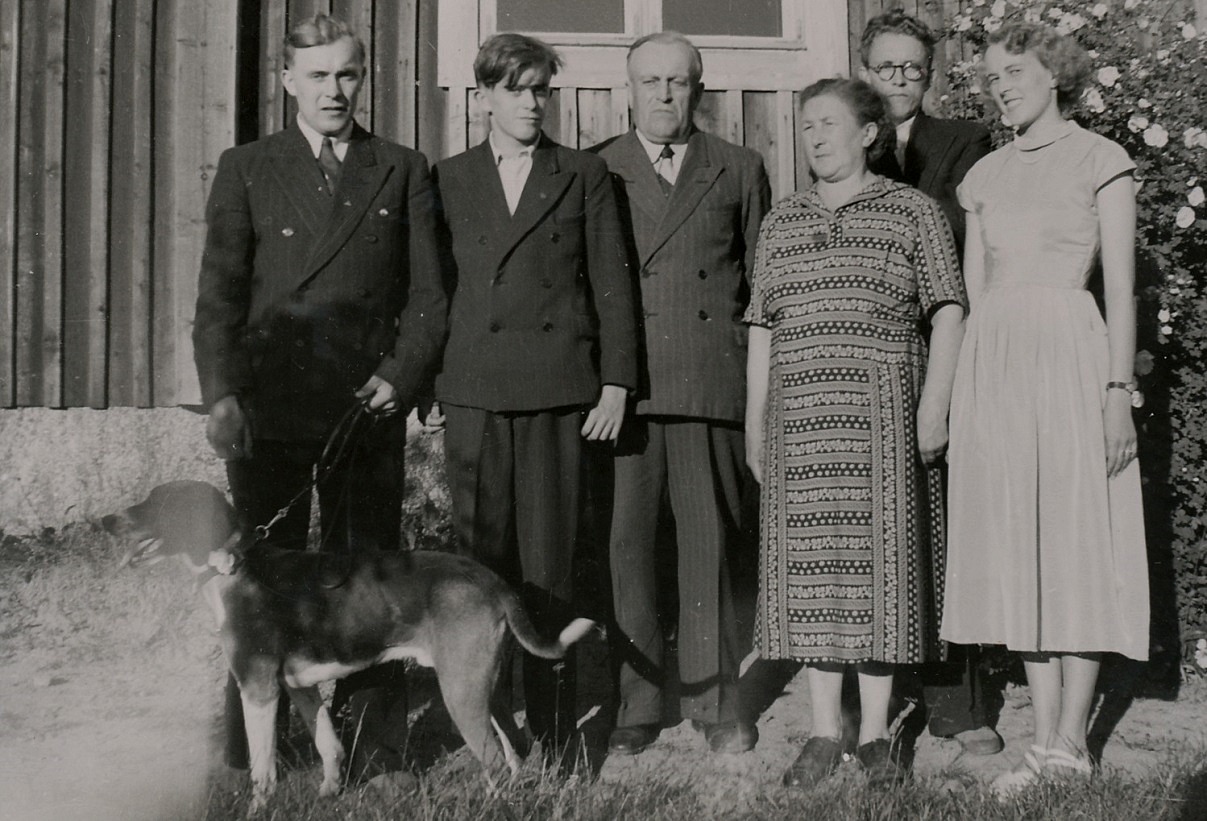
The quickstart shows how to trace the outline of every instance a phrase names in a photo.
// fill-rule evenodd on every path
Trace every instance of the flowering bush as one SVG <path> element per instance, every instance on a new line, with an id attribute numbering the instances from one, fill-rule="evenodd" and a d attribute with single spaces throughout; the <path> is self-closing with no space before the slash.
<path id="1" fill-rule="evenodd" d="M 990 101 L 982 98 L 975 66 L 988 35 L 1007 21 L 1043 22 L 1076 39 L 1094 59 L 1094 78 L 1074 116 L 1082 125 L 1121 144 L 1137 164 L 1138 195 L 1137 284 L 1140 311 L 1136 371 L 1148 401 L 1137 415 L 1141 439 L 1141 465 L 1145 480 L 1146 513 L 1154 577 L 1154 620 L 1173 622 L 1171 596 L 1175 590 L 1183 660 L 1201 671 L 1207 665 L 1207 560 L 1207 340 L 1207 195 L 1207 37 L 1183 16 L 1191 12 L 1183 0 L 1117 0 L 1113 2 L 1021 0 L 964 0 L 949 23 L 948 35 L 972 46 L 978 56 L 948 68 L 949 93 L 940 100 L 945 116 L 985 121 L 1001 143 L 1011 136 Z M 1179 649 L 1157 646 L 1157 652 Z"/>

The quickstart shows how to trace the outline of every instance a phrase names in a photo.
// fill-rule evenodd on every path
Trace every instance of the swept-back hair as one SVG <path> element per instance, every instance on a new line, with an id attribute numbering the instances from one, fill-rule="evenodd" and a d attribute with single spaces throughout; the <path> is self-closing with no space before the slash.
<path id="1" fill-rule="evenodd" d="M 703 63 L 700 51 L 686 36 L 678 32 L 669 30 L 644 35 L 629 46 L 626 57 L 626 68 L 631 62 L 632 56 L 637 49 L 648 43 L 682 46 L 688 50 L 691 56 L 690 79 L 693 85 L 699 85 L 703 74 Z"/>
<path id="2" fill-rule="evenodd" d="M 286 69 L 292 67 L 297 50 L 334 43 L 343 38 L 349 38 L 353 40 L 361 66 L 366 67 L 367 52 L 364 42 L 347 23 L 337 18 L 322 14 L 317 14 L 311 17 L 300 20 L 290 29 L 283 41 L 283 58 Z"/>

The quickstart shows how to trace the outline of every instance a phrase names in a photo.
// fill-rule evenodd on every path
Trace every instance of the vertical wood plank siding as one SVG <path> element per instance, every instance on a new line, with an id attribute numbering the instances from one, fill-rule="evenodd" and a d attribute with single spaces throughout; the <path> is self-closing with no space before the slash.
<path id="1" fill-rule="evenodd" d="M 483 140 L 488 126 L 467 83 L 441 85 L 439 56 L 472 62 L 483 19 L 463 0 L 0 0 L 0 105 L 16 116 L 0 117 L 0 406 L 95 407 L 193 404 L 199 401 L 190 342 L 197 273 L 204 237 L 204 204 L 220 153 L 235 142 L 278 131 L 295 116 L 280 82 L 281 40 L 292 22 L 320 11 L 343 15 L 364 34 L 371 71 L 357 113 L 362 122 L 383 136 L 420 149 L 433 162 Z M 702 127 L 763 152 L 777 198 L 806 182 L 808 172 L 796 133 L 797 95 L 783 85 L 760 88 L 758 77 L 742 87 L 711 83 L 699 113 Z M 628 128 L 627 94 L 620 77 L 595 73 L 591 82 L 556 89 L 548 123 L 552 137 L 583 148 Z M 858 37 L 868 18 L 897 5 L 936 26 L 958 6 L 957 0 L 848 0 L 846 25 L 851 68 L 859 67 Z M 946 62 L 963 56 L 960 42 L 947 42 L 939 49 L 937 78 Z M 1177 0 L 1185 11 L 1207 12 L 1207 0 Z M 712 64 L 715 77 L 736 69 L 720 56 Z M 815 78 L 801 76 L 799 89 Z"/>

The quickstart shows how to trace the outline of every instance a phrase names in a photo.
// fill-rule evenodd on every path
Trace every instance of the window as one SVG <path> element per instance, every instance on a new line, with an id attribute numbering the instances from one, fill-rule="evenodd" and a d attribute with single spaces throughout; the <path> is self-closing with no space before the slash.
<path id="1" fill-rule="evenodd" d="M 783 37 L 782 0 L 662 0 L 663 29 L 679 31 L 687 35 L 718 35 L 779 38 Z"/>
<path id="2" fill-rule="evenodd" d="M 625 32 L 624 0 L 496 0 L 497 31 L 588 33 L 621 33 Z"/>

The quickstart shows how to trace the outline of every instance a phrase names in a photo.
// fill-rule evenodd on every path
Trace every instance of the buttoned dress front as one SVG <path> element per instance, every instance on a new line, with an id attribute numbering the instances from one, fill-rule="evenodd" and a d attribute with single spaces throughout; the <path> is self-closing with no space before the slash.
<path id="1" fill-rule="evenodd" d="M 935 655 L 943 544 L 942 490 L 937 470 L 925 468 L 918 453 L 915 414 L 925 372 L 926 348 L 919 322 L 945 303 L 966 304 L 950 227 L 936 202 L 912 188 L 880 178 L 832 213 L 811 189 L 786 198 L 765 220 L 758 244 L 748 322 L 770 328 L 770 370 L 761 509 L 762 551 L 756 641 L 763 657 L 811 661 L 917 663 Z"/>

